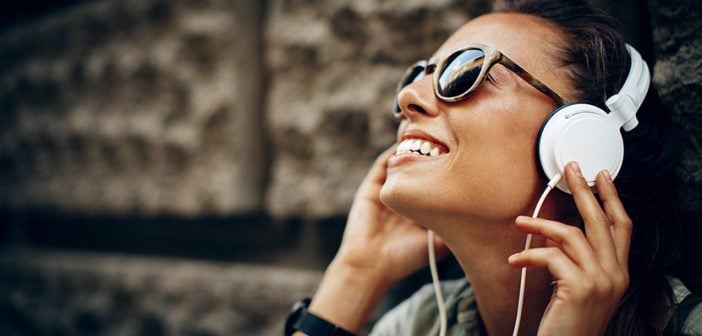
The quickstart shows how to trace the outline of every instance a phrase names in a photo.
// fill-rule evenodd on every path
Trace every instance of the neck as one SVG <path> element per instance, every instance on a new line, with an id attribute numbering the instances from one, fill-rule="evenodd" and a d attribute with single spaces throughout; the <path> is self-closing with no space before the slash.
<path id="1" fill-rule="evenodd" d="M 438 225 L 439 234 L 451 249 L 464 271 L 474 290 L 481 317 L 489 335 L 512 335 L 516 316 L 521 270 L 508 265 L 507 260 L 510 255 L 523 249 L 526 235 L 516 229 L 513 222 L 472 223 L 458 223 L 454 225 Z M 540 320 L 551 295 L 551 277 L 545 269 L 529 268 L 527 275 L 526 292 L 519 334 L 526 335 L 536 334 Z M 535 236 L 531 247 L 543 246 L 544 240 Z M 461 231 L 451 230 L 452 227 Z"/>

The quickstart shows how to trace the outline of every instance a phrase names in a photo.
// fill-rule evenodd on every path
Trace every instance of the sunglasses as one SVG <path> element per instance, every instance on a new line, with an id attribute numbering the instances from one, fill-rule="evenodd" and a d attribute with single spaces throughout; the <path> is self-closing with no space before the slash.
<path id="1" fill-rule="evenodd" d="M 410 67 L 401 78 L 397 86 L 396 95 L 402 89 L 429 74 L 433 74 L 433 86 L 435 95 L 444 102 L 457 102 L 466 99 L 477 89 L 487 76 L 492 66 L 499 63 L 512 71 L 536 89 L 550 97 L 558 106 L 563 105 L 564 101 L 559 95 L 499 51 L 482 44 L 472 44 L 453 51 L 448 57 L 437 63 L 437 57 L 433 57 L 427 61 L 421 60 Z M 396 99 L 393 114 L 396 118 L 402 118 L 402 112 Z"/>

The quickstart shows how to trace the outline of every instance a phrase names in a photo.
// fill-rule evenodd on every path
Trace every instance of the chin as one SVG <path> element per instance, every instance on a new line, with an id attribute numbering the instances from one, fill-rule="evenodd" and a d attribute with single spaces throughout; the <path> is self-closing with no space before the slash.
<path id="1" fill-rule="evenodd" d="M 437 205 L 431 203 L 429 200 L 434 199 L 428 190 L 424 190 L 425 184 L 417 185 L 389 177 L 385 182 L 380 190 L 379 195 L 381 202 L 396 213 L 420 223 L 423 223 L 422 218 L 431 217 L 431 212 L 439 210 Z"/>
<path id="2" fill-rule="evenodd" d="M 402 172 L 394 172 L 389 174 L 379 193 L 380 200 L 389 208 L 399 214 L 423 225 L 431 225 L 440 219 L 458 218 L 464 220 L 473 220 L 486 222 L 505 221 L 512 221 L 519 215 L 530 215 L 542 190 L 537 177 L 525 176 L 507 180 L 496 180 L 492 185 L 470 188 L 476 184 L 466 183 L 463 188 L 459 187 L 460 180 L 453 183 L 441 183 L 441 177 L 424 175 L 422 179 L 413 178 L 416 174 L 410 177 Z"/>

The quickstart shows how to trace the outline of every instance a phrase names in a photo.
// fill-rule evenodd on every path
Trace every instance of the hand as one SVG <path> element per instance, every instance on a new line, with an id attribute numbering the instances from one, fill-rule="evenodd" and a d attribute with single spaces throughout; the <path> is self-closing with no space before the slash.
<path id="1" fill-rule="evenodd" d="M 602 206 L 589 188 L 576 163 L 570 163 L 566 166 L 565 177 L 569 188 L 572 192 L 577 208 L 584 222 L 584 232 L 576 227 L 550 220 L 519 217 L 516 222 L 518 228 L 524 232 L 543 235 L 548 239 L 545 247 L 531 249 L 511 256 L 508 263 L 515 267 L 535 266 L 547 268 L 555 280 L 553 294 L 539 325 L 538 335 L 603 335 L 629 283 L 628 262 L 632 223 L 623 207 L 608 172 L 601 171 L 596 178 L 596 186 Z"/>
<path id="2" fill-rule="evenodd" d="M 386 178 L 387 160 L 395 151 L 395 145 L 387 150 L 378 157 L 358 190 L 349 214 L 347 225 L 343 240 L 336 259 L 360 270 L 369 271 L 379 271 L 383 273 L 385 282 L 393 283 L 420 269 L 428 264 L 427 249 L 427 231 L 411 220 L 394 212 L 383 204 L 379 197 L 380 190 Z M 437 252 L 437 258 L 445 257 L 448 253 L 448 249 L 439 238 L 435 238 L 435 248 Z"/>
<path id="3" fill-rule="evenodd" d="M 395 213 L 380 202 L 379 193 L 386 177 L 387 159 L 395 152 L 395 147 L 391 147 L 378 157 L 357 192 L 350 212 L 341 246 L 335 258 L 329 266 L 309 308 L 313 312 L 337 325 L 354 332 L 360 330 L 369 315 L 392 284 L 428 264 L 427 247 L 427 231 L 409 219 Z M 435 241 L 437 259 L 449 254 L 447 247 L 437 237 Z"/>

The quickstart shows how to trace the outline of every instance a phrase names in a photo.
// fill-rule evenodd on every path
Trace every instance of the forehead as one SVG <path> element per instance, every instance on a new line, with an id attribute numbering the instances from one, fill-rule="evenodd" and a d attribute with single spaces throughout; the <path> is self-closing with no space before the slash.
<path id="1" fill-rule="evenodd" d="M 564 92 L 568 87 L 563 75 L 558 73 L 558 62 L 555 52 L 565 39 L 560 31 L 543 19 L 530 15 L 515 13 L 494 13 L 484 15 L 470 21 L 456 31 L 434 54 L 439 57 L 444 57 L 453 50 L 460 48 L 468 44 L 477 43 L 485 44 L 502 52 L 515 62 L 558 92 Z"/>

